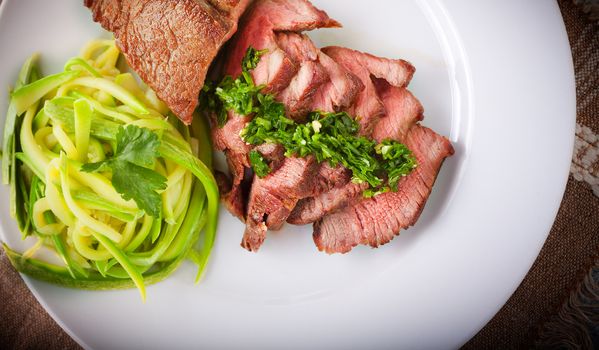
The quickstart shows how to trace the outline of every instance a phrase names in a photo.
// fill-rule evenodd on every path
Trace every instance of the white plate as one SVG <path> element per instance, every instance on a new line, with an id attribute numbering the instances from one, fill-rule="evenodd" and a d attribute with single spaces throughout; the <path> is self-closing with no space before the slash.
<path id="1" fill-rule="evenodd" d="M 142 305 L 137 291 L 90 292 L 65 289 L 24 278 L 33 292 L 58 323 L 85 348 L 283 348 L 456 348 L 468 340 L 495 314 L 525 276 L 545 240 L 558 209 L 567 178 L 573 142 L 575 115 L 575 89 L 569 45 L 557 3 L 549 1 L 371 1 L 319 0 L 314 2 L 346 26 L 342 29 L 319 30 L 311 34 L 317 43 L 344 45 L 381 55 L 409 59 L 418 68 L 410 88 L 425 106 L 425 124 L 450 137 L 457 152 L 445 164 L 419 223 L 385 246 L 376 250 L 361 247 L 344 256 L 328 256 L 315 250 L 309 228 L 290 227 L 270 235 L 258 255 L 238 247 L 244 227 L 223 210 L 217 240 L 209 270 L 201 286 L 193 286 L 194 268 L 188 263 L 165 282 L 148 288 L 148 302 Z M 20 63 L 33 52 L 40 50 L 45 73 L 57 71 L 88 40 L 103 34 L 80 1 L 3 0 L 0 21 L 0 82 L 5 87 L 15 80 Z M 22 247 L 17 230 L 8 213 L 8 187 L 2 187 L 0 213 L 3 239 L 16 249 Z M 0 111 L 7 108 L 6 94 L 1 94 Z"/>

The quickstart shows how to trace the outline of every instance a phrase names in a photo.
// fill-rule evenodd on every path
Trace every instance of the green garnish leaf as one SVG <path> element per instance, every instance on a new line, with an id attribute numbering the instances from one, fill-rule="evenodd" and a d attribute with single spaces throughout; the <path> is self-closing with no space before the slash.
<path id="1" fill-rule="evenodd" d="M 391 191 L 397 191 L 398 181 L 412 171 L 417 165 L 416 160 L 412 153 L 405 145 L 393 140 L 384 140 L 375 147 L 376 153 L 380 155 L 383 160 L 382 165 L 387 174 L 387 181 Z"/>
<path id="2" fill-rule="evenodd" d="M 257 50 L 250 46 L 246 51 L 246 52 L 242 60 L 242 71 L 249 71 L 255 69 L 258 64 L 262 55 L 269 51 L 266 49 L 261 50 Z"/>
<path id="3" fill-rule="evenodd" d="M 239 78 L 234 79 L 229 76 L 225 77 L 217 86 L 209 82 L 204 85 L 200 99 L 200 107 L 207 110 L 215 112 L 218 126 L 223 127 L 227 120 L 227 111 L 232 110 L 241 115 L 247 115 L 258 111 L 254 106 L 254 102 L 258 97 L 263 86 L 255 86 L 252 78 L 249 72 L 257 66 L 261 56 L 269 50 L 259 50 L 249 47 L 242 61 L 242 73 Z"/>
<path id="4" fill-rule="evenodd" d="M 119 128 L 116 137 L 116 151 L 113 157 L 100 162 L 84 164 L 81 169 L 86 172 L 112 171 L 112 183 L 116 191 L 126 200 L 132 199 L 137 203 L 138 207 L 153 217 L 160 217 L 162 208 L 162 200 L 157 191 L 166 189 L 166 178 L 160 174 L 148 168 L 153 166 L 155 159 L 159 156 L 158 151 L 160 141 L 157 135 L 148 129 L 142 128 L 132 125 Z"/>
<path id="5" fill-rule="evenodd" d="M 250 163 L 254 172 L 259 178 L 263 178 L 268 175 L 271 171 L 271 169 L 267 162 L 261 153 L 255 150 L 251 150 L 249 154 Z"/>
<path id="6" fill-rule="evenodd" d="M 129 126 L 119 128 L 116 139 L 117 141 L 117 151 L 115 156 L 124 161 L 127 161 L 142 167 L 150 167 L 154 165 L 154 161 L 158 156 L 158 149 L 160 145 L 160 141 L 157 134 L 148 129 L 142 128 L 132 125 L 127 125 Z"/>
<path id="7" fill-rule="evenodd" d="M 120 193 L 125 200 L 133 199 L 137 204 L 139 208 L 147 212 L 150 216 L 159 217 L 161 213 L 162 203 L 161 197 L 156 191 L 166 189 L 166 178 L 160 174 L 150 169 L 125 161 L 118 161 L 112 165 L 113 172 L 112 183 L 116 191 Z"/>
<path id="8" fill-rule="evenodd" d="M 241 78 L 234 79 L 227 77 L 221 81 L 221 83 L 215 88 L 215 94 L 219 99 L 225 110 L 232 110 L 241 115 L 247 115 L 256 112 L 254 105 L 255 96 L 257 95 L 262 88 L 262 86 L 254 86 L 253 82 L 249 85 L 246 81 L 242 81 Z"/>

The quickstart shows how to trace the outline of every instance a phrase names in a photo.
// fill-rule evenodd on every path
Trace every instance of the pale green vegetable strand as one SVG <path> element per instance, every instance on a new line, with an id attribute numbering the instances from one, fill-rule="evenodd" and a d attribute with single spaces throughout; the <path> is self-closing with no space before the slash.
<path id="1" fill-rule="evenodd" d="M 201 121 L 193 131 L 179 123 L 154 93 L 129 72 L 121 72 L 116 66 L 120 53 L 113 40 L 94 40 L 84 47 L 80 56 L 69 59 L 64 66 L 64 71 L 43 77 L 38 74 L 37 56 L 33 56 L 24 63 L 13 93 L 4 132 L 2 176 L 17 192 L 11 197 L 23 235 L 34 234 L 39 241 L 22 255 L 4 246 L 11 261 L 16 268 L 37 278 L 70 287 L 86 289 L 106 289 L 136 287 L 145 301 L 145 284 L 165 278 L 188 256 L 199 265 L 199 275 L 205 268 L 216 231 L 218 210 L 218 191 L 211 169 L 211 147 L 205 121 Z M 63 266 L 51 264 L 31 257 L 39 249 L 50 249 L 61 259 Z M 205 224 L 201 251 L 193 247 Z M 149 181 L 165 181 L 149 188 Z M 152 205 L 159 202 L 158 210 L 139 204 Z"/>

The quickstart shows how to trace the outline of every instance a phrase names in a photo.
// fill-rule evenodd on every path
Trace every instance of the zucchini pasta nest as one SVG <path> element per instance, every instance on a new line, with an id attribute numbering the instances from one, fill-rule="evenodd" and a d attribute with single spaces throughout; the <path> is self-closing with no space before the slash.
<path id="1" fill-rule="evenodd" d="M 34 55 L 24 63 L 12 95 L 5 127 L 2 168 L 4 182 L 11 184 L 11 214 L 15 217 L 24 237 L 32 235 L 38 238 L 37 243 L 22 255 L 4 246 L 11 261 L 18 270 L 39 279 L 70 287 L 89 289 L 109 289 L 137 287 L 145 300 L 145 284 L 161 280 L 174 271 L 184 258 L 189 258 L 199 266 L 197 281 L 205 268 L 214 240 L 218 210 L 218 190 L 211 172 L 211 147 L 207 123 L 198 116 L 191 127 L 183 125 L 157 97 L 154 92 L 129 73 L 113 40 L 93 40 L 84 47 L 80 56 L 69 60 L 61 73 L 41 78 Z M 51 249 L 65 265 L 51 264 L 31 256 L 42 247 Z"/>

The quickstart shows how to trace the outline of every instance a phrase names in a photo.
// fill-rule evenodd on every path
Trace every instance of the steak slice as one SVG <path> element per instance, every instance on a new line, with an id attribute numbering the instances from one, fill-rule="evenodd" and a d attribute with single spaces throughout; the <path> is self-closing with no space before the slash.
<path id="1" fill-rule="evenodd" d="M 352 105 L 358 95 L 365 87 L 361 80 L 354 74 L 337 63 L 330 57 L 319 50 L 318 55 L 318 59 L 320 63 L 327 72 L 330 78 L 328 82 L 320 89 L 316 93 L 312 107 L 313 110 L 319 110 L 325 112 L 334 112 L 342 110 Z"/>
<path id="2" fill-rule="evenodd" d="M 333 167 L 327 161 L 320 164 L 314 182 L 314 188 L 310 197 L 316 196 L 324 192 L 330 191 L 336 188 L 343 186 L 351 180 L 352 172 L 346 168 L 342 166 Z"/>
<path id="3" fill-rule="evenodd" d="M 299 69 L 299 62 L 288 54 L 278 46 L 275 31 L 296 31 L 309 30 L 321 27 L 330 27 L 339 26 L 339 23 L 329 18 L 325 12 L 317 9 L 305 0 L 298 1 L 288 0 L 258 0 L 253 3 L 241 19 L 239 25 L 239 30 L 227 45 L 226 61 L 223 67 L 223 74 L 237 77 L 241 72 L 241 64 L 243 57 L 250 46 L 256 49 L 264 49 L 268 50 L 261 58 L 257 66 L 251 72 L 255 84 L 265 84 L 264 91 L 277 95 L 287 87 Z M 212 138 L 217 149 L 225 151 L 227 158 L 234 157 L 235 161 L 229 161 L 229 164 L 234 163 L 235 167 L 230 166 L 231 176 L 230 186 L 221 186 L 222 198 L 226 206 L 236 210 L 235 215 L 243 220 L 245 212 L 245 202 L 244 191 L 239 187 L 249 178 L 244 179 L 246 172 L 250 166 L 248 156 L 251 147 L 241 139 L 240 133 L 253 116 L 239 116 L 233 112 L 229 112 L 227 121 L 222 128 L 218 127 L 215 118 L 211 118 L 212 130 Z M 244 208 L 244 212 L 239 212 L 239 208 Z"/>
<path id="4" fill-rule="evenodd" d="M 323 11 L 316 8 L 307 0 L 257 0 L 240 20 L 240 32 L 234 36 L 229 45 L 230 49 L 225 66 L 224 73 L 236 77 L 241 73 L 241 63 L 246 51 L 250 46 L 258 50 L 267 49 L 256 68 L 251 72 L 256 84 L 266 84 L 265 92 L 277 92 L 285 88 L 298 69 L 297 64 L 290 59 L 285 52 L 278 47 L 274 31 L 289 31 L 298 32 L 325 27 L 339 27 L 339 23 L 332 19 Z"/>
<path id="5" fill-rule="evenodd" d="M 248 156 L 251 147 L 242 140 L 239 134 L 251 117 L 238 115 L 232 111 L 228 111 L 228 122 L 222 127 L 219 126 L 214 115 L 209 118 L 211 129 L 211 135 L 214 147 L 218 150 L 223 151 L 226 157 L 231 177 L 227 180 L 226 176 L 221 177 L 221 181 L 218 182 L 221 199 L 224 204 L 230 212 L 241 220 L 244 221 L 246 207 L 243 194 L 242 184 L 244 180 L 246 170 L 250 167 Z"/>
<path id="6" fill-rule="evenodd" d="M 314 241 L 319 250 L 329 253 L 346 253 L 358 244 L 369 245 L 374 248 L 387 243 L 397 235 L 400 230 L 412 226 L 418 219 L 430 194 L 443 160 L 454 152 L 450 142 L 444 137 L 423 126 L 417 125 L 410 129 L 406 141 L 407 145 L 413 152 L 418 161 L 418 166 L 415 170 L 400 181 L 397 192 L 389 192 L 349 205 L 342 210 L 326 216 L 314 224 Z"/>
<path id="7" fill-rule="evenodd" d="M 318 50 L 307 36 L 290 32 L 278 32 L 276 36 L 278 46 L 285 51 L 290 58 L 300 64 L 300 69 L 287 88 L 278 95 L 277 99 L 284 103 L 289 114 L 297 120 L 301 120 L 308 111 L 320 109 L 316 104 L 315 96 L 320 96 L 319 100 L 329 113 L 347 107 L 352 103 L 363 86 L 358 77 L 351 73 Z M 242 244 L 252 250 L 257 250 L 264 238 L 251 239 L 247 237 L 264 237 L 267 229 L 280 229 L 300 199 L 313 196 L 347 183 L 352 173 L 343 167 L 332 167 L 328 164 L 303 163 L 303 171 L 298 170 L 302 165 L 296 158 L 290 158 L 284 161 L 296 170 L 292 173 L 285 173 L 287 166 L 271 173 L 272 178 L 283 177 L 288 182 L 302 183 L 303 187 L 301 191 L 286 191 L 278 195 L 279 201 L 270 200 L 271 193 L 261 189 L 264 185 L 256 179 L 253 184 L 246 215 L 257 220 L 246 222 L 247 226 L 244 242 L 254 242 L 253 246 Z M 269 205 L 268 210 L 272 213 L 265 218 L 265 202 Z M 314 174 L 309 178 L 304 178 L 307 174 Z"/>
<path id="8" fill-rule="evenodd" d="M 286 52 L 289 57 L 299 64 L 299 71 L 293 78 L 287 87 L 276 97 L 285 105 L 288 116 L 293 119 L 300 122 L 304 120 L 307 113 L 311 111 L 315 93 L 321 86 L 329 80 L 329 76 L 326 69 L 318 62 L 319 51 L 312 42 L 306 35 L 290 32 L 280 32 L 276 34 L 278 46 Z"/>
<path id="9" fill-rule="evenodd" d="M 301 52 L 308 52 L 308 57 L 312 60 L 317 60 L 319 64 L 325 71 L 328 78 L 326 82 L 313 91 L 314 95 L 306 99 L 306 108 L 311 111 L 318 110 L 324 112 L 334 112 L 350 106 L 354 101 L 360 91 L 364 89 L 364 85 L 359 78 L 337 63 L 315 47 L 311 40 L 307 36 L 294 33 L 278 33 L 277 38 L 280 46 L 284 48 L 292 57 L 298 57 Z M 343 185 L 348 182 L 351 176 L 351 172 L 342 166 L 332 167 L 327 163 L 320 164 L 314 183 L 314 188 L 310 196 L 315 196 L 321 193 Z M 303 65 L 300 70 L 309 67 Z"/>
<path id="10" fill-rule="evenodd" d="M 265 239 L 267 228 L 278 229 L 285 221 L 289 213 L 299 198 L 304 197 L 311 189 L 311 183 L 317 164 L 312 157 L 300 158 L 291 157 L 286 159 L 278 170 L 261 179 L 255 176 L 252 185 L 249 198 L 246 226 L 241 246 L 250 251 L 257 251 Z"/>
<path id="11" fill-rule="evenodd" d="M 315 196 L 305 198 L 299 201 L 288 218 L 286 222 L 296 225 L 303 225 L 315 222 L 319 220 L 329 213 L 333 212 L 338 209 L 342 208 L 355 201 L 360 199 L 362 192 L 368 188 L 368 183 L 361 183 L 361 184 L 350 182 L 351 177 L 351 173 L 348 169 L 349 175 L 345 183 L 339 183 L 333 188 L 327 191 L 323 191 Z"/>
<path id="12" fill-rule="evenodd" d="M 250 0 L 216 0 L 209 2 L 198 0 L 182 0 L 178 1 L 160 0 L 85 0 L 84 4 L 91 9 L 94 21 L 98 22 L 107 30 L 113 32 L 118 46 L 123 53 L 131 67 L 156 93 L 184 123 L 190 124 L 193 118 L 193 113 L 198 103 L 198 97 L 209 67 L 221 47 L 233 34 L 237 28 L 237 20 L 248 4 Z"/>
<path id="13" fill-rule="evenodd" d="M 391 85 L 399 87 L 405 87 L 411 79 L 415 70 L 413 66 L 407 61 L 377 57 L 363 52 L 341 47 L 332 46 L 321 49 L 323 52 L 358 77 L 364 85 L 364 89 L 359 93 L 353 108 L 349 109 L 350 114 L 358 118 L 361 128 L 360 135 L 371 135 L 374 126 L 385 113 L 384 106 L 378 95 L 371 76 L 378 78 L 387 80 Z"/>
<path id="14" fill-rule="evenodd" d="M 318 110 L 324 112 L 334 112 L 347 108 L 353 103 L 360 92 L 364 89 L 364 85 L 358 77 L 337 63 L 331 58 L 319 50 L 318 53 L 318 60 L 329 76 L 329 80 L 316 91 L 310 110 Z M 347 184 L 351 178 L 351 172 L 342 166 L 332 167 L 327 162 L 320 165 L 313 183 L 313 189 L 309 196 L 299 200 L 287 221 L 293 223 L 301 219 L 295 217 L 302 211 L 303 203 L 314 197 Z M 296 209 L 298 205 L 300 208 Z"/>
<path id="15" fill-rule="evenodd" d="M 385 116 L 378 121 L 374 128 L 372 136 L 378 143 L 386 139 L 405 140 L 408 132 L 415 123 L 423 119 L 423 107 L 415 96 L 405 88 L 400 88 L 390 85 L 386 80 L 375 78 L 374 82 L 378 95 L 382 100 L 387 112 Z"/>
<path id="16" fill-rule="evenodd" d="M 391 85 L 386 79 L 368 77 L 362 76 L 366 85 L 374 89 L 371 103 L 366 102 L 363 104 L 370 104 L 381 103 L 385 113 L 374 127 L 373 137 L 379 142 L 386 138 L 390 138 L 400 141 L 405 140 L 406 133 L 415 123 L 423 118 L 423 109 L 420 103 L 406 88 L 402 88 Z M 360 199 L 362 192 L 369 186 L 363 183 L 359 184 L 350 182 L 351 174 L 345 182 L 338 183 L 328 192 L 315 192 L 314 196 L 302 199 L 298 203 L 287 220 L 290 224 L 301 225 L 317 221 L 325 215 L 332 212 Z M 397 77 L 390 77 L 389 81 L 397 81 Z M 372 112 L 377 113 L 378 108 Z"/>
<path id="17" fill-rule="evenodd" d="M 249 162 L 246 156 L 240 153 L 235 153 L 227 150 L 224 151 L 229 169 L 232 175 L 230 181 L 223 173 L 219 182 L 217 182 L 221 196 L 221 199 L 227 209 L 242 221 L 245 221 L 246 202 L 242 200 L 244 197 L 244 187 L 244 182 L 247 182 L 245 175 L 246 169 L 249 168 Z"/>
<path id="18" fill-rule="evenodd" d="M 257 145 L 254 149 L 260 153 L 269 164 L 272 173 L 277 170 L 283 165 L 286 158 L 284 154 L 285 150 L 283 146 L 279 144 L 273 143 L 266 143 Z"/>
<path id="19" fill-rule="evenodd" d="M 386 80 L 390 85 L 398 87 L 406 87 L 412 79 L 415 69 L 410 62 L 400 59 L 392 59 L 375 56 L 371 54 L 343 47 L 333 46 L 328 46 L 321 50 L 334 59 L 338 63 L 342 65 L 346 62 L 353 66 L 352 61 L 359 62 L 365 70 L 373 76 L 377 78 Z M 358 73 L 350 69 L 351 72 Z"/>

